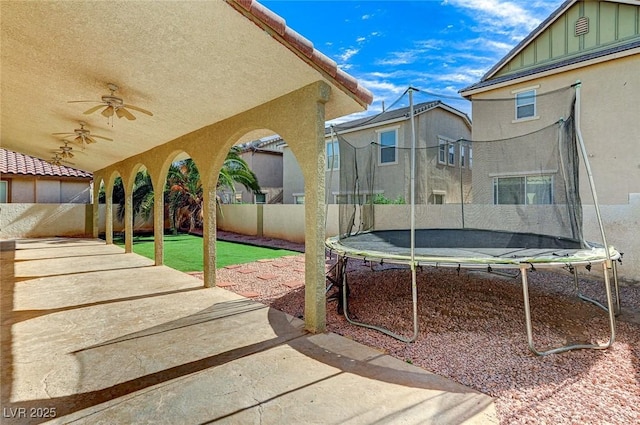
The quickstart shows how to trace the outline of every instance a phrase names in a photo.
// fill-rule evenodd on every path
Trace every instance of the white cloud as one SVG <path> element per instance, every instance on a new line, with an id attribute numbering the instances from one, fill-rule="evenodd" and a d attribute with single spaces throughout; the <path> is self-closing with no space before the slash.
<path id="1" fill-rule="evenodd" d="M 346 62 L 352 57 L 358 53 L 360 49 L 350 48 L 345 50 L 344 49 L 343 53 L 338 56 L 341 61 Z"/>
<path id="2" fill-rule="evenodd" d="M 517 1 L 505 0 L 448 0 L 443 5 L 450 5 L 467 11 L 469 16 L 474 22 L 473 31 L 480 33 L 494 33 L 517 42 L 528 34 L 560 4 L 562 0 L 538 0 L 525 3 Z"/>

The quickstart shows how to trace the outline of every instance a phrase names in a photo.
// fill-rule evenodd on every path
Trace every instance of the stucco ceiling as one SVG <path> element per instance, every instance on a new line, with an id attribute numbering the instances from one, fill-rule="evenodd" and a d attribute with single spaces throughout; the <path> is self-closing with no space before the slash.
<path id="1" fill-rule="evenodd" d="M 349 89 L 319 67 L 332 63 L 318 59 L 317 53 L 307 60 L 295 48 L 280 39 L 256 16 L 251 7 L 264 12 L 262 7 L 249 1 L 231 2 L 213 0 L 188 2 L 96 2 L 90 1 L 31 2 L 1 1 L 1 146 L 48 160 L 61 143 L 52 133 L 72 132 L 83 120 L 92 133 L 114 139 L 89 145 L 83 152 L 74 147 L 73 167 L 94 171 L 203 127 L 235 115 L 319 80 L 327 81 L 332 87 L 331 99 L 327 106 L 327 120 L 364 109 L 368 96 L 358 96 L 359 89 Z M 95 105 L 88 103 L 68 103 L 74 100 L 98 100 L 109 92 L 107 83 L 113 83 L 121 88 L 116 94 L 127 103 L 152 111 L 153 117 L 132 110 L 137 119 L 114 118 L 112 123 L 98 111 L 87 116 L 82 113 Z"/>

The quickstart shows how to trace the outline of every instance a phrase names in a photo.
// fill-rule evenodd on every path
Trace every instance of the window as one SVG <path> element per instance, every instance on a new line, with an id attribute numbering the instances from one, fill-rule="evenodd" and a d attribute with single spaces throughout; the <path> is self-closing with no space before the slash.
<path id="1" fill-rule="evenodd" d="M 462 144 L 460 144 L 460 165 L 461 167 L 465 167 L 466 165 L 465 146 Z"/>
<path id="2" fill-rule="evenodd" d="M 259 194 L 255 194 L 255 203 L 258 204 L 265 204 L 266 202 L 266 197 L 267 197 L 266 193 L 257 193 Z"/>
<path id="3" fill-rule="evenodd" d="M 468 157 L 469 155 L 468 164 L 469 168 L 472 168 L 473 156 L 473 150 L 471 146 L 469 146 L 468 151 Z"/>
<path id="4" fill-rule="evenodd" d="M 441 194 L 434 194 L 433 197 L 433 203 L 439 205 L 443 205 L 444 203 L 444 199 L 445 195 Z"/>
<path id="5" fill-rule="evenodd" d="M 234 196 L 235 203 L 242 203 L 242 193 L 236 193 Z"/>
<path id="6" fill-rule="evenodd" d="M 536 116 L 536 90 L 527 90 L 525 91 L 517 92 L 515 95 L 515 103 L 516 111 L 515 109 L 516 120 L 528 118 L 532 118 Z"/>
<path id="7" fill-rule="evenodd" d="M 294 202 L 294 204 L 304 204 L 305 202 L 305 195 L 303 194 L 293 194 Z"/>
<path id="8" fill-rule="evenodd" d="M 455 151 L 456 151 L 454 143 L 450 143 L 448 146 L 448 164 L 451 165 L 455 165 Z"/>
<path id="9" fill-rule="evenodd" d="M 339 146 L 337 141 L 327 143 L 326 148 L 327 170 L 335 169 L 339 169 L 340 161 Z"/>
<path id="10" fill-rule="evenodd" d="M 494 178 L 494 204 L 506 205 L 509 204 L 525 205 L 544 204 L 552 204 L 553 200 L 552 191 L 552 185 L 553 181 L 552 176 L 539 175 L 541 176 L 528 176 L 514 177 Z"/>
<path id="11" fill-rule="evenodd" d="M 447 141 L 443 140 L 444 139 L 439 139 L 439 143 L 438 162 L 441 164 L 446 164 Z"/>
<path id="12" fill-rule="evenodd" d="M 397 147 L 397 128 L 392 130 L 382 131 L 378 133 L 379 149 L 379 164 L 389 164 L 397 162 L 397 157 L 396 153 Z"/>
<path id="13" fill-rule="evenodd" d="M 8 182 L 6 181 L 0 181 L 0 203 L 8 203 Z"/>

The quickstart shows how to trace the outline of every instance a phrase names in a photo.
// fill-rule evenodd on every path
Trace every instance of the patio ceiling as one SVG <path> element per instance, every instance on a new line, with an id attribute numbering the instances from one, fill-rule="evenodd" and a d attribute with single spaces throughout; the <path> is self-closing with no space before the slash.
<path id="1" fill-rule="evenodd" d="M 88 145 L 84 151 L 74 145 L 73 167 L 89 171 L 95 171 L 201 128 L 238 114 L 319 80 L 327 82 L 332 88 L 331 98 L 326 107 L 326 118 L 330 119 L 365 109 L 372 95 L 352 78 L 337 68 L 335 63 L 314 49 L 311 43 L 287 27 L 283 20 L 251 0 L 213 0 L 201 2 L 68 2 L 1 2 L 1 145 L 5 148 L 49 160 L 62 143 L 52 133 L 73 132 L 83 120 L 92 133 L 113 139 Z M 111 123 L 98 111 L 89 115 L 83 113 L 96 104 L 68 102 L 75 100 L 97 100 L 109 93 L 108 82 L 120 87 L 116 94 L 128 103 L 154 112 L 152 117 L 133 110 L 136 121 L 114 118 Z M 241 141 L 270 134 L 266 132 L 250 134 Z"/>

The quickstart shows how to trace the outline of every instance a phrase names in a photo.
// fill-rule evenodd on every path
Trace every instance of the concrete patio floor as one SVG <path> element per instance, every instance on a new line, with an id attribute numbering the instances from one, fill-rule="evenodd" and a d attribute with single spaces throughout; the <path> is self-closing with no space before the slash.
<path id="1" fill-rule="evenodd" d="M 220 288 L 204 289 L 199 279 L 163 266 L 157 267 L 149 260 L 98 240 L 53 238 L 16 241 L 14 250 L 10 241 L 2 242 L 1 309 L 1 385 L 2 423 L 135 424 L 139 423 L 168 424 L 382 424 L 498 424 L 492 398 L 335 334 L 310 334 L 304 331 L 302 321 Z"/>

